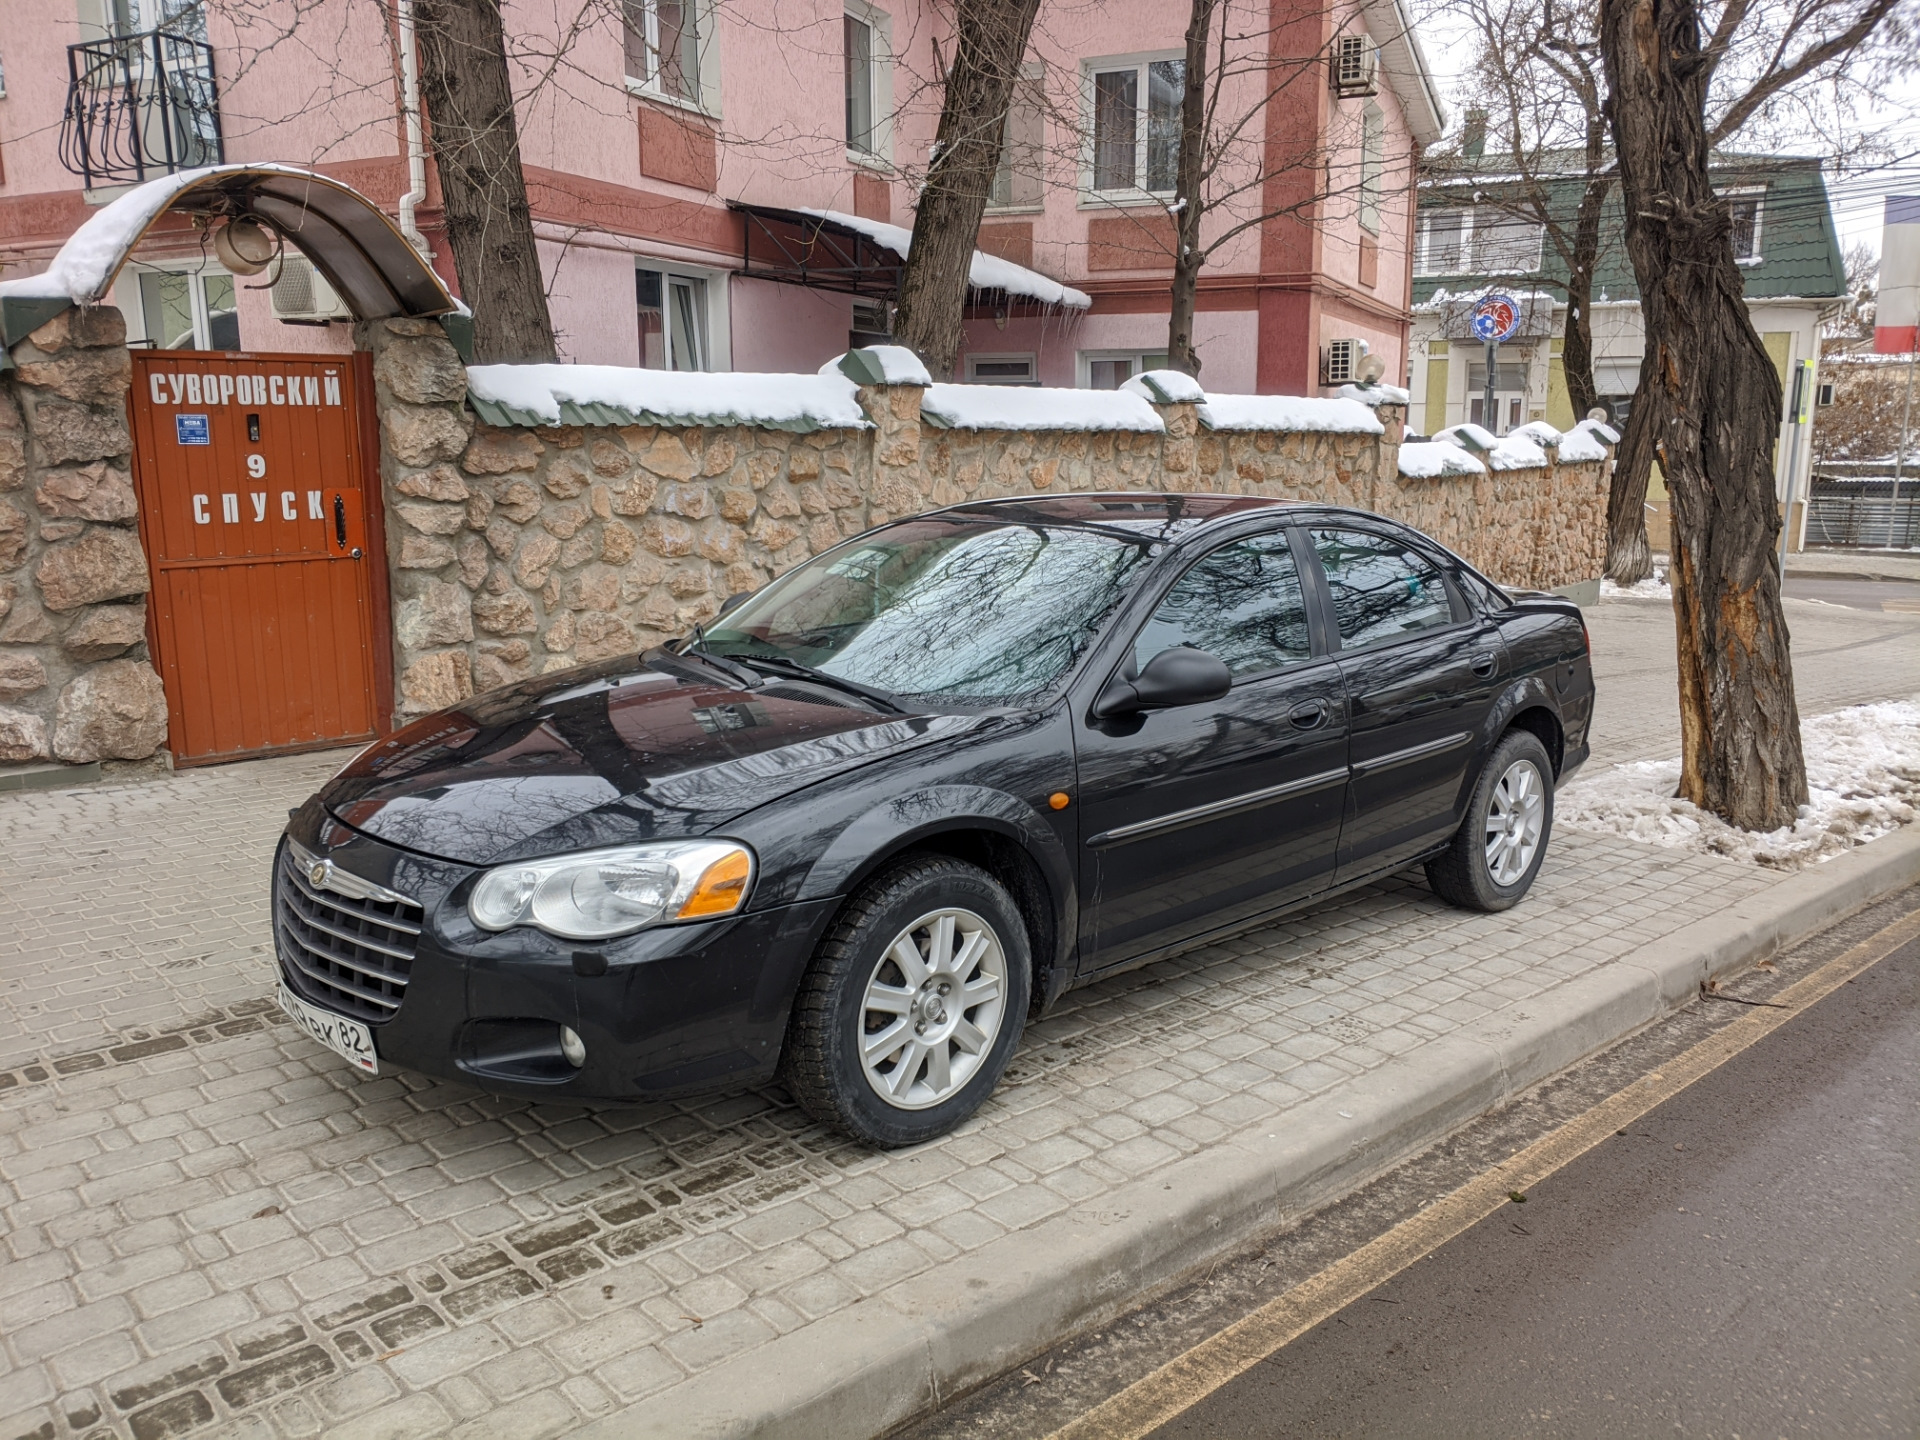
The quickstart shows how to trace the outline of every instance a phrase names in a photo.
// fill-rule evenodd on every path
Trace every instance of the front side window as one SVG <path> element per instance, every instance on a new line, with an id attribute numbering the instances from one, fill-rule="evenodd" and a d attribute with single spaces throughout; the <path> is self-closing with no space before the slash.
<path id="1" fill-rule="evenodd" d="M 1185 59 L 1165 59 L 1092 71 L 1092 190 L 1099 192 L 1142 190 L 1157 194 L 1173 192 L 1177 184 L 1181 114 L 1185 82 Z"/>
<path id="2" fill-rule="evenodd" d="M 223 271 L 190 273 L 150 271 L 139 275 L 140 300 L 146 340 L 155 348 L 239 351 L 241 347 L 234 278 Z"/>
<path id="3" fill-rule="evenodd" d="M 641 367 L 701 372 L 710 368 L 707 329 L 708 283 L 704 278 L 640 268 L 636 273 Z"/>
<path id="4" fill-rule="evenodd" d="M 873 25 L 851 14 L 843 17 L 846 138 L 848 149 L 870 155 L 876 152 L 874 117 L 875 70 L 875 37 Z"/>
<path id="5" fill-rule="evenodd" d="M 700 60 L 696 0 L 624 0 L 626 71 L 629 81 L 661 95 L 693 104 L 700 100 Z"/>
<path id="6" fill-rule="evenodd" d="M 747 661 L 788 659 L 892 694 L 991 704 L 1034 694 L 1058 681 L 1091 643 L 1106 618 L 1145 572 L 1154 547 L 1107 531 L 960 519 L 910 521 L 889 527 L 804 563 L 705 631 L 706 649 Z"/>
<path id="7" fill-rule="evenodd" d="M 1307 660 L 1311 653 L 1306 611 L 1297 568 L 1287 537 L 1282 533 L 1255 537 L 1221 547 L 1200 559 L 1181 576 L 1136 638 L 1133 658 L 1137 670 L 1166 648 L 1186 645 L 1204 650 L 1223 661 L 1236 678 L 1265 673 Z"/>
<path id="8" fill-rule="evenodd" d="M 1334 605 L 1342 648 L 1355 649 L 1453 623 L 1452 605 L 1442 575 L 1434 564 L 1394 540 L 1370 532 L 1316 528 L 1310 532 Z"/>

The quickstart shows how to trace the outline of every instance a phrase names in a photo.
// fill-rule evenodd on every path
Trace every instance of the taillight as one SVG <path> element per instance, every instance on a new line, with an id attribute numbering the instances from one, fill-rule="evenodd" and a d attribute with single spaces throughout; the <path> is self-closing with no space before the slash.
<path id="1" fill-rule="evenodd" d="M 1586 623 L 1583 615 L 1580 622 L 1582 631 L 1583 643 L 1583 647 L 1588 656 L 1591 657 L 1591 644 Z"/>

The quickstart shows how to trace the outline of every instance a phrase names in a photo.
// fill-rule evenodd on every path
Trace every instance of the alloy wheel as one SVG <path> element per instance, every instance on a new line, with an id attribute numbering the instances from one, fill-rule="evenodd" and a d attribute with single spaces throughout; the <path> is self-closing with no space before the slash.
<path id="1" fill-rule="evenodd" d="M 869 978 L 861 1007 L 857 1043 L 866 1080 L 883 1101 L 897 1109 L 920 1110 L 940 1104 L 965 1087 L 986 1060 L 1003 1022 L 1007 987 L 1006 958 L 999 939 L 987 921 L 967 909 L 944 908 L 925 915 L 905 927 L 887 947 Z"/>
<path id="2" fill-rule="evenodd" d="M 1538 850 L 1545 818 L 1545 793 L 1541 774 L 1531 760 L 1521 758 L 1509 766 L 1495 785 L 1490 799 L 1485 828 L 1485 859 L 1488 872 L 1497 886 L 1512 886 L 1526 874 Z"/>

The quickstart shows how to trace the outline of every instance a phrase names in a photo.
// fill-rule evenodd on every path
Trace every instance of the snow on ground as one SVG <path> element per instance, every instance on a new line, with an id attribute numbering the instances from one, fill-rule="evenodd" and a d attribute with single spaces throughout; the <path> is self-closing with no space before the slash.
<path id="1" fill-rule="evenodd" d="M 1911 822 L 1920 814 L 1920 697 L 1853 707 L 1802 722 L 1802 736 L 1811 798 L 1793 825 L 1762 834 L 1740 830 L 1674 795 L 1682 769 L 1679 759 L 1622 764 L 1572 780 L 1556 797 L 1557 821 L 1576 829 L 1616 835 L 1661 846 L 1723 855 L 1785 870 L 1829 858 Z"/>
<path id="2" fill-rule="evenodd" d="M 1622 586 L 1609 579 L 1602 579 L 1600 593 L 1602 599 L 1616 598 L 1649 599 L 1663 600 L 1671 603 L 1672 595 L 1666 568 L 1657 565 L 1650 576 L 1630 586 Z"/>

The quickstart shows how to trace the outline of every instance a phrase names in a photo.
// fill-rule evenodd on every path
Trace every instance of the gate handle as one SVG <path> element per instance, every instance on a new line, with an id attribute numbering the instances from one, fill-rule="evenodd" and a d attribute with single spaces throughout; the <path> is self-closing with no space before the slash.
<path id="1" fill-rule="evenodd" d="M 340 548 L 345 549 L 347 541 L 347 533 L 346 514 L 342 495 L 336 494 L 333 503 L 334 518 L 337 541 Z"/>

